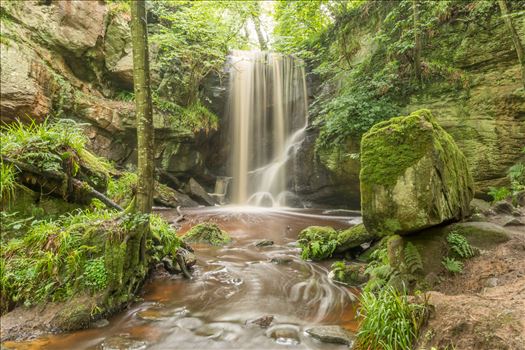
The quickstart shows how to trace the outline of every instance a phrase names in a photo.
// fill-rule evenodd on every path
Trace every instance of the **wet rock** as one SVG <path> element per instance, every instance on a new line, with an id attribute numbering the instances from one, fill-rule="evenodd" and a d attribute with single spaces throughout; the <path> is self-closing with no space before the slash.
<path id="1" fill-rule="evenodd" d="M 226 231 L 221 230 L 216 224 L 210 223 L 202 223 L 192 227 L 183 237 L 184 242 L 189 243 L 206 243 L 211 245 L 220 246 L 227 244 L 231 242 L 231 238 Z"/>
<path id="2" fill-rule="evenodd" d="M 345 344 L 351 346 L 353 342 L 354 336 L 352 333 L 343 328 L 339 326 L 320 326 L 307 329 L 305 332 L 314 338 L 319 340 L 323 342 L 330 343 Z"/>
<path id="3" fill-rule="evenodd" d="M 198 202 L 205 205 L 212 206 L 216 205 L 217 201 L 207 193 L 207 192 L 195 179 L 191 178 L 188 183 L 187 188 L 187 190 L 188 194 Z"/>
<path id="4" fill-rule="evenodd" d="M 264 239 L 255 243 L 255 246 L 258 247 L 263 247 L 270 246 L 274 244 L 274 241 L 265 239 Z"/>
<path id="5" fill-rule="evenodd" d="M 503 226 L 524 226 L 525 224 L 523 221 L 517 218 L 514 218 L 506 222 Z"/>
<path id="6" fill-rule="evenodd" d="M 94 322 L 91 324 L 92 328 L 102 328 L 108 326 L 110 324 L 108 320 L 104 318 L 99 320 L 98 320 Z"/>
<path id="7" fill-rule="evenodd" d="M 499 214 L 505 214 L 512 215 L 514 208 L 512 204 L 506 201 L 498 201 L 493 205 L 492 210 Z"/>
<path id="8" fill-rule="evenodd" d="M 360 174 L 363 223 L 368 230 L 382 236 L 394 234 L 408 234 L 452 220 L 459 220 L 470 214 L 470 203 L 474 194 L 474 183 L 468 168 L 467 160 L 453 139 L 438 123 L 429 110 L 420 110 L 405 117 L 392 118 L 375 125 L 361 138 L 361 170 Z"/>
<path id="9" fill-rule="evenodd" d="M 275 340 L 275 342 L 281 345 L 296 345 L 300 343 L 299 331 L 300 331 L 299 327 L 290 325 L 276 325 L 267 330 L 266 335 L 271 338 Z"/>
<path id="10" fill-rule="evenodd" d="M 247 324 L 252 324 L 260 326 L 262 328 L 267 328 L 270 326 L 274 319 L 274 316 L 272 315 L 265 315 L 253 320 L 247 321 Z"/>
<path id="11" fill-rule="evenodd" d="M 177 263 L 175 263 L 168 257 L 164 257 L 161 261 L 163 265 L 166 270 L 167 271 L 172 274 L 176 274 L 181 272 L 181 270 Z"/>
<path id="12" fill-rule="evenodd" d="M 284 255 L 280 255 L 278 256 L 272 257 L 270 261 L 272 263 L 280 265 L 285 264 L 291 263 L 294 260 L 289 256 Z"/>
<path id="13" fill-rule="evenodd" d="M 147 345 L 145 341 L 138 340 L 131 338 L 129 334 L 123 333 L 125 334 L 116 335 L 106 339 L 104 341 L 101 345 L 102 350 L 124 350 L 122 349 L 131 350 L 139 350 L 146 349 Z"/>
<path id="14" fill-rule="evenodd" d="M 512 212 L 512 216 L 517 217 L 523 216 L 523 213 L 519 210 L 517 209 Z"/>
<path id="15" fill-rule="evenodd" d="M 360 285 L 368 281 L 368 275 L 364 273 L 366 266 L 365 264 L 352 264 L 346 265 L 343 261 L 334 263 L 331 267 L 332 269 L 329 274 L 329 278 L 333 280 L 347 285 L 356 286 Z"/>

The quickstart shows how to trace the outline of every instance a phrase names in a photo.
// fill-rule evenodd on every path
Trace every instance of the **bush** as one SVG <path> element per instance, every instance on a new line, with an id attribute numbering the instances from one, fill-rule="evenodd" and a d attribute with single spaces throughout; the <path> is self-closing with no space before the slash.
<path id="1" fill-rule="evenodd" d="M 360 301 L 360 313 L 363 317 L 354 347 L 354 349 L 383 349 L 385 350 L 412 349 L 412 343 L 417 337 L 426 314 L 427 306 L 426 300 L 421 304 L 409 303 L 407 296 L 404 292 L 399 292 L 392 287 L 385 287 L 376 294 L 369 291 L 365 291 L 361 294 Z"/>

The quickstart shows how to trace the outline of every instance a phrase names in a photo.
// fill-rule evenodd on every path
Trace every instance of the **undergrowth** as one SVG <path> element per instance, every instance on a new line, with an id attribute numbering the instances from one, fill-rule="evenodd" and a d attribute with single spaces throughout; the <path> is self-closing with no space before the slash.
<path id="1" fill-rule="evenodd" d="M 363 350 L 373 349 L 392 350 L 399 350 L 412 349 L 412 343 L 417 338 L 427 311 L 427 301 L 423 299 L 422 303 L 411 303 L 404 291 L 399 291 L 392 287 L 388 286 L 375 293 L 370 291 L 365 291 L 361 294 L 360 301 L 360 314 L 363 318 L 355 341 L 354 349 Z"/>
<path id="2" fill-rule="evenodd" d="M 26 235 L 3 242 L 0 256 L 1 296 L 2 314 L 17 305 L 31 306 L 46 301 L 64 301 L 80 293 L 95 293 L 103 291 L 112 283 L 118 285 L 120 276 L 127 271 L 115 271 L 115 266 L 120 266 L 130 257 L 120 256 L 116 253 L 125 254 L 127 237 L 131 237 L 137 229 L 138 216 L 103 210 L 79 211 L 61 216 L 56 220 L 50 220 L 33 222 Z M 175 232 L 162 218 L 153 215 L 150 220 L 151 236 L 147 243 L 150 261 L 159 261 L 166 255 L 174 255 L 181 243 Z"/>

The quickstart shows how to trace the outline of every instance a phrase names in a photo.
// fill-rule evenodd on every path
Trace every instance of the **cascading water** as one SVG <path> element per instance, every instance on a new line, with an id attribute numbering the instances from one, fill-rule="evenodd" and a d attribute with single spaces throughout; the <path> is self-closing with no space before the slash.
<path id="1" fill-rule="evenodd" d="M 231 172 L 232 178 L 232 202 L 238 204 L 250 204 L 260 206 L 277 206 L 286 205 L 287 192 L 287 167 L 288 161 L 303 138 L 307 122 L 307 98 L 304 66 L 301 61 L 291 57 L 278 54 L 253 51 L 234 51 L 231 56 L 232 67 L 230 81 L 228 109 L 232 133 Z"/>

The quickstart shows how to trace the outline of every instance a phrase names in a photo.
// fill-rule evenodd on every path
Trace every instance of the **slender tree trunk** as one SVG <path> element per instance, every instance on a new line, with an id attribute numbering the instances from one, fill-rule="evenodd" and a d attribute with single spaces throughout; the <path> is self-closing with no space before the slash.
<path id="1" fill-rule="evenodd" d="M 154 137 L 151 96 L 148 47 L 145 2 L 144 0 L 131 0 L 131 31 L 133 54 L 133 71 L 136 111 L 137 135 L 138 167 L 138 180 L 136 198 L 136 211 L 147 214 L 151 212 L 154 186 Z"/>
<path id="2" fill-rule="evenodd" d="M 520 38 L 513 23 L 512 19 L 509 13 L 507 4 L 506 0 L 497 0 L 505 23 L 511 35 L 512 40 L 516 51 L 521 68 L 522 82 L 525 90 L 525 54 L 523 46 Z"/>
<path id="3" fill-rule="evenodd" d="M 421 46 L 422 48 L 421 41 L 420 31 L 419 16 L 419 4 L 418 0 L 413 0 L 412 4 L 413 9 L 414 33 L 414 69 L 416 78 L 419 86 L 421 86 L 422 81 L 421 78 Z"/>
<path id="4" fill-rule="evenodd" d="M 255 15 L 252 15 L 252 20 L 254 24 L 255 30 L 258 38 L 259 44 L 261 51 L 266 51 L 268 48 L 266 40 L 261 29 L 261 23 L 259 17 Z"/>

